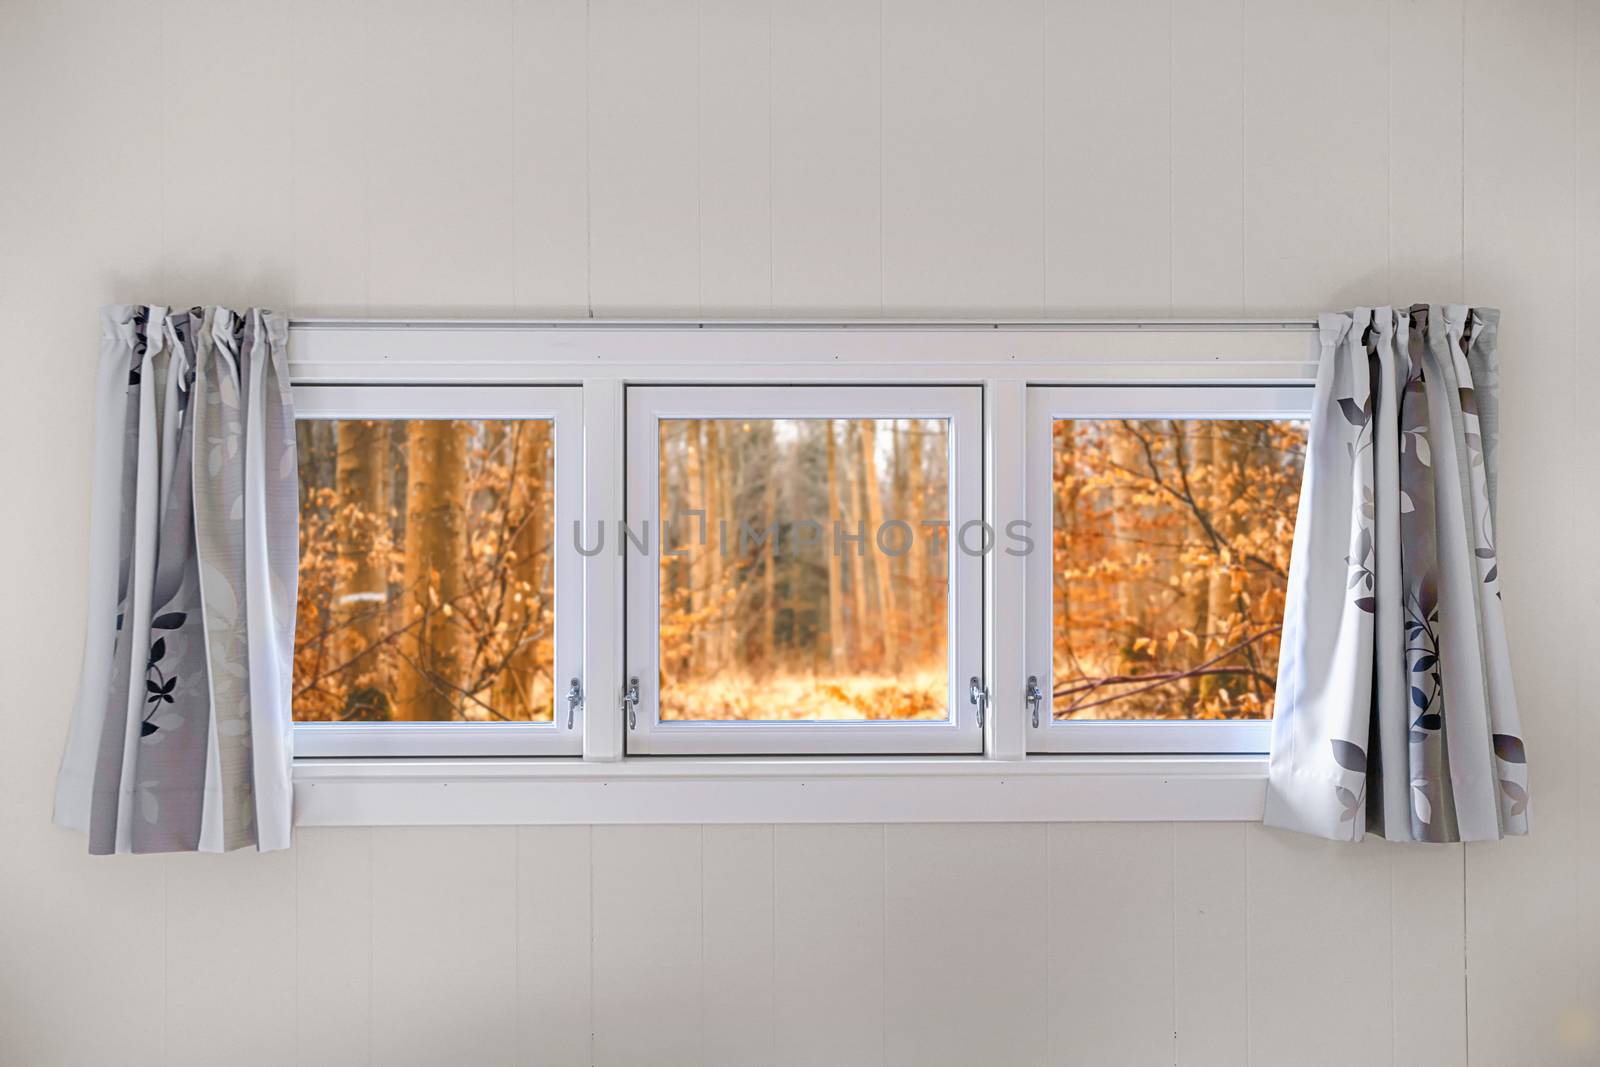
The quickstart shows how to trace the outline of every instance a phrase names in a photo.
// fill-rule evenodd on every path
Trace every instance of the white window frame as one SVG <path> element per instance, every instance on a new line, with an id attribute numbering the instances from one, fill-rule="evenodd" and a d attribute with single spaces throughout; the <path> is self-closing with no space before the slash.
<path id="1" fill-rule="evenodd" d="M 297 826 L 382 825 L 1158 820 L 1260 821 L 1266 760 L 1259 755 L 1065 755 L 1030 753 L 1024 695 L 1027 672 L 1027 559 L 993 552 L 984 560 L 985 680 L 991 693 L 982 755 L 633 757 L 624 752 L 624 560 L 608 551 L 582 562 L 583 759 L 507 756 L 467 759 L 413 749 L 390 757 L 308 758 L 300 745 L 294 771 Z M 842 385 L 931 382 L 983 386 L 983 504 L 992 526 L 1025 513 L 1028 394 L 1031 386 L 1310 385 L 1320 350 L 1312 321 L 860 321 L 848 322 L 295 320 L 289 329 L 289 374 L 296 387 L 333 385 L 568 386 L 582 386 L 580 434 L 558 434 L 558 442 L 581 438 L 583 523 L 614 522 L 623 513 L 624 391 L 631 384 Z"/>
<path id="2" fill-rule="evenodd" d="M 1030 387 L 1027 400 L 1026 512 L 1036 539 L 1045 546 L 1053 545 L 1053 424 L 1060 419 L 1092 420 L 1097 419 L 1310 420 L 1313 388 L 1307 385 L 1200 385 Z M 1027 567 L 1027 663 L 1030 676 L 1036 678 L 1043 698 L 1036 724 L 1030 714 L 1027 730 L 1029 752 L 1089 754 L 1265 754 L 1270 744 L 1271 720 L 1124 720 L 1054 720 L 1051 706 L 1054 634 L 1052 556 L 1048 550 L 1031 554 Z"/>
<path id="3" fill-rule="evenodd" d="M 979 708 L 968 700 L 969 679 L 983 679 L 982 558 L 960 550 L 960 532 L 966 524 L 983 522 L 982 449 L 982 390 L 976 386 L 780 386 L 664 385 L 627 388 L 627 526 L 647 541 L 647 553 L 627 545 L 626 655 L 629 679 L 638 678 L 638 703 L 629 709 L 625 751 L 630 755 L 983 754 Z M 659 583 L 663 533 L 659 499 L 659 423 L 687 419 L 937 419 L 949 423 L 948 525 L 944 531 L 950 564 L 947 671 L 950 718 L 942 721 L 662 721 L 659 717 Z M 823 542 L 832 550 L 824 516 Z M 625 548 L 620 536 L 613 536 L 618 553 Z M 918 527 L 916 537 L 929 536 L 931 531 Z"/>
<path id="4" fill-rule="evenodd" d="M 582 754 L 583 706 L 574 707 L 569 718 L 566 694 L 571 679 L 581 679 L 583 655 L 583 563 L 568 533 L 582 510 L 582 390 L 573 386 L 365 385 L 296 384 L 293 388 L 296 420 L 357 419 L 390 420 L 464 419 L 547 420 L 553 422 L 554 525 L 553 545 L 555 700 L 553 721 L 520 723 L 458 722 L 420 723 L 295 723 L 294 740 L 296 757 L 515 756 L 574 756 Z"/>

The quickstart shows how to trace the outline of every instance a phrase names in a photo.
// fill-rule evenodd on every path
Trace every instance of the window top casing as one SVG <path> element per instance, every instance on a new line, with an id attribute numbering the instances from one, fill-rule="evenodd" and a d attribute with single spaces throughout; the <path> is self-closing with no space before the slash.
<path id="1" fill-rule="evenodd" d="M 1215 382 L 1250 384 L 1311 382 L 1318 354 L 1315 323 L 1308 320 L 1178 321 L 1020 321 L 684 322 L 583 320 L 572 322 L 313 320 L 291 321 L 289 343 L 290 379 L 296 384 L 586 384 L 607 381 L 641 384 L 919 383 L 1132 384 Z"/>

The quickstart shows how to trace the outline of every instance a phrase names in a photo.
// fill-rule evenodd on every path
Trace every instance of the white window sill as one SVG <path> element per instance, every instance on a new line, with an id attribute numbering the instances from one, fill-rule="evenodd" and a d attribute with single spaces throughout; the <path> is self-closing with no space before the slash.
<path id="1" fill-rule="evenodd" d="M 1178 821 L 1260 821 L 1267 761 L 1263 756 L 1033 756 L 1019 762 L 970 757 L 700 758 L 649 757 L 589 763 L 578 759 L 302 759 L 294 767 L 296 826 L 560 824 Z"/>

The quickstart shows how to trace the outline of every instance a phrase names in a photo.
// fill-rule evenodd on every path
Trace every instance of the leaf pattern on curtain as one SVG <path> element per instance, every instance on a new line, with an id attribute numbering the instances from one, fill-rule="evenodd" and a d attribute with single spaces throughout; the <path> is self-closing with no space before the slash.
<path id="1" fill-rule="evenodd" d="M 87 832 L 93 853 L 282 848 L 288 844 L 290 815 L 289 666 L 292 648 L 297 508 L 292 405 L 285 365 L 286 321 L 275 313 L 199 307 L 179 312 L 144 306 L 105 309 L 95 461 L 89 628 L 79 700 L 57 788 L 56 820 Z"/>
<path id="2" fill-rule="evenodd" d="M 1357 524 L 1358 534 L 1355 550 L 1344 559 L 1354 570 L 1349 581 L 1349 588 L 1357 592 L 1352 602 L 1359 610 L 1372 614 L 1376 612 L 1375 584 L 1373 524 L 1375 517 L 1375 508 L 1371 485 L 1363 486 Z M 1373 395 L 1369 393 L 1362 397 L 1339 397 L 1337 402 L 1344 418 L 1355 430 L 1355 439 L 1346 443 L 1346 451 L 1354 465 L 1359 455 L 1370 448 L 1373 405 Z"/>
<path id="3" fill-rule="evenodd" d="M 1512 689 L 1493 529 L 1498 412 L 1497 311 L 1418 305 L 1402 310 L 1379 308 L 1323 316 L 1316 404 L 1290 574 L 1266 810 L 1266 823 L 1337 839 L 1358 840 L 1367 830 L 1395 840 L 1440 841 L 1489 839 L 1528 832 L 1526 758 Z M 1345 565 L 1336 581 L 1320 562 L 1337 554 Z"/>
<path id="4" fill-rule="evenodd" d="M 1339 783 L 1333 787 L 1341 809 L 1339 817 L 1340 822 L 1354 821 L 1363 803 L 1366 787 L 1366 753 L 1361 747 L 1347 740 L 1333 739 L 1331 743 L 1334 761 L 1343 769 L 1358 778 L 1359 784 L 1355 791 Z"/>

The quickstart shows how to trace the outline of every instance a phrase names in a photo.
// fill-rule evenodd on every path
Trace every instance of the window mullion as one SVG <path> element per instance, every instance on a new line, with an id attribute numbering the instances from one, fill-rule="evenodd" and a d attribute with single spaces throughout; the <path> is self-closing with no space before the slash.
<path id="1" fill-rule="evenodd" d="M 1023 711 L 1027 652 L 1025 602 L 1028 556 L 1009 535 L 1008 524 L 1025 518 L 1027 386 L 1022 381 L 990 380 L 985 383 L 984 420 L 985 519 L 995 531 L 995 550 L 986 555 L 984 611 L 986 642 L 986 673 L 990 696 L 990 710 L 985 731 L 985 753 L 990 759 L 1013 760 L 1025 758 L 1027 747 L 1027 725 Z M 1032 550 L 1041 550 L 1036 539 Z"/>
<path id="2" fill-rule="evenodd" d="M 623 739 L 620 706 L 624 667 L 623 558 L 613 550 L 584 556 L 583 687 L 587 695 L 583 725 L 583 757 L 591 761 L 613 761 L 623 758 Z M 586 379 L 583 383 L 583 501 L 581 531 L 561 530 L 557 536 L 594 538 L 601 529 L 611 532 L 623 510 L 624 449 L 623 384 L 615 379 Z"/>

